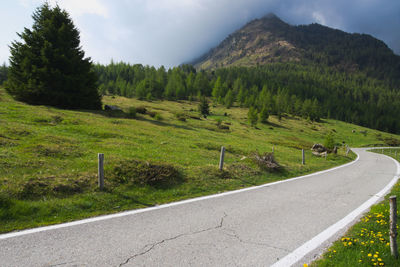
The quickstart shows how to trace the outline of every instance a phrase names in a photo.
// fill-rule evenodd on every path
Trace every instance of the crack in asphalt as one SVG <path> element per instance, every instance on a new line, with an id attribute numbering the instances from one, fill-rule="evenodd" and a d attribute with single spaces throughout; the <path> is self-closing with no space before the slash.
<path id="1" fill-rule="evenodd" d="M 232 237 L 236 239 L 241 243 L 255 245 L 271 248 L 283 251 L 290 253 L 291 251 L 287 249 L 270 245 L 265 243 L 254 242 L 250 241 L 243 240 L 236 232 L 235 230 L 231 229 L 225 229 L 231 232 L 231 234 L 226 232 L 221 231 L 223 232 L 222 233 L 228 236 Z"/>
<path id="2" fill-rule="evenodd" d="M 222 228 L 224 220 L 227 216 L 226 212 L 224 215 L 221 219 L 219 224 L 216 226 L 201 230 L 193 232 L 181 234 L 178 235 L 170 238 L 164 239 L 158 242 L 150 244 L 145 245 L 142 249 L 143 250 L 144 248 L 144 251 L 131 256 L 119 265 L 120 266 L 126 265 L 130 261 L 135 258 L 139 256 L 141 256 L 148 253 L 152 250 L 157 246 L 169 241 L 178 239 L 179 238 L 184 236 L 188 236 L 197 234 L 216 229 Z"/>
<path id="3" fill-rule="evenodd" d="M 76 262 L 74 261 L 70 261 L 72 262 L 66 262 L 52 265 L 49 265 L 49 267 L 52 267 L 64 265 Z"/>

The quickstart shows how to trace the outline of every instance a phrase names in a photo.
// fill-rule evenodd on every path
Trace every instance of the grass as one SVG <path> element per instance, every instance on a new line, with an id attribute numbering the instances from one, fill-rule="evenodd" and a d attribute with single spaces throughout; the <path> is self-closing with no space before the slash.
<path id="1" fill-rule="evenodd" d="M 123 111 L 80 111 L 62 110 L 45 106 L 32 106 L 15 101 L 0 87 L 0 232 L 5 232 L 74 220 L 97 215 L 144 207 L 276 181 L 325 169 L 345 163 L 355 158 L 354 154 L 345 157 L 344 148 L 339 149 L 338 155 L 329 155 L 327 159 L 311 155 L 310 147 L 315 143 L 322 143 L 328 133 L 332 132 L 338 145 L 344 142 L 353 147 L 383 144 L 389 140 L 397 142 L 397 136 L 333 120 L 325 120 L 319 124 L 295 117 L 285 117 L 279 120 L 272 115 L 268 124 L 258 124 L 258 129 L 248 126 L 246 109 L 238 108 L 227 109 L 221 106 L 211 107 L 212 115 L 205 119 L 200 117 L 197 111 L 197 103 L 185 101 L 157 101 L 149 102 L 119 97 L 105 96 L 102 103 L 121 107 Z M 130 168 L 134 170 L 139 166 L 148 166 L 146 173 L 151 176 L 158 171 L 165 173 L 165 178 L 174 182 L 157 185 L 143 183 L 134 178 L 118 177 Z M 284 167 L 281 172 L 267 172 L 260 169 L 248 156 L 255 151 L 262 153 L 271 151 L 273 146 L 277 162 Z M 105 153 L 105 191 L 97 191 L 97 153 Z M 222 145 L 226 147 L 224 172 L 218 171 L 219 152 Z M 306 149 L 306 166 L 301 164 L 301 148 Z M 228 126 L 230 130 L 218 128 L 217 124 Z M 129 113 L 132 107 L 136 110 L 135 117 Z M 148 111 L 143 115 L 143 106 Z M 179 177 L 169 177 L 168 173 Z"/>
<path id="2" fill-rule="evenodd" d="M 394 266 L 400 266 L 400 260 L 392 257 L 391 255 L 389 239 L 389 197 L 394 195 L 400 198 L 400 181 L 392 189 L 390 193 L 386 196 L 384 201 L 376 205 L 372 206 L 370 211 L 339 240 L 335 242 L 320 259 L 311 264 L 311 266 Z M 385 149 L 384 154 L 390 156 L 399 160 L 400 156 L 400 149 Z M 382 149 L 375 149 L 374 152 L 378 153 L 382 153 Z M 399 237 L 397 242 L 400 243 Z M 398 215 L 398 222 L 400 218 Z"/>

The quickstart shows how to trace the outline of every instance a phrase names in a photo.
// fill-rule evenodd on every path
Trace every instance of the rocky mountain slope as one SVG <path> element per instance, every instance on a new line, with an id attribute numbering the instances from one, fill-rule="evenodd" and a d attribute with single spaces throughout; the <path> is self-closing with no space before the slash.
<path id="1" fill-rule="evenodd" d="M 393 85 L 400 80 L 400 56 L 395 55 L 391 49 L 383 42 L 369 35 L 363 34 L 352 34 L 317 24 L 294 26 L 283 21 L 274 14 L 269 14 L 259 19 L 255 19 L 230 35 L 220 44 L 201 57 L 191 62 L 197 69 L 212 69 L 233 66 L 254 66 L 277 62 L 296 62 L 308 64 L 323 64 L 333 67 L 337 70 L 349 72 L 362 71 L 375 78 L 393 81 Z"/>

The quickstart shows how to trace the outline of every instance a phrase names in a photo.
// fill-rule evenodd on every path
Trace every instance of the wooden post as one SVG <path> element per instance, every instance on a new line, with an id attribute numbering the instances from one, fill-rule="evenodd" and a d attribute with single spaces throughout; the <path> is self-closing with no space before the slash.
<path id="1" fill-rule="evenodd" d="M 348 156 L 349 150 L 350 150 L 347 146 L 346 152 L 346 156 Z"/>
<path id="2" fill-rule="evenodd" d="M 303 148 L 302 151 L 302 165 L 305 165 L 305 153 Z"/>
<path id="3" fill-rule="evenodd" d="M 392 196 L 389 198 L 390 204 L 390 243 L 391 253 L 397 260 L 398 256 L 397 237 L 397 205 L 396 196 Z"/>
<path id="4" fill-rule="evenodd" d="M 220 159 L 219 166 L 219 170 L 222 170 L 223 168 L 224 161 L 225 147 L 222 146 L 221 149 Z"/>
<path id="5" fill-rule="evenodd" d="M 102 153 L 98 153 L 98 185 L 100 190 L 103 190 L 104 188 L 104 154 Z"/>

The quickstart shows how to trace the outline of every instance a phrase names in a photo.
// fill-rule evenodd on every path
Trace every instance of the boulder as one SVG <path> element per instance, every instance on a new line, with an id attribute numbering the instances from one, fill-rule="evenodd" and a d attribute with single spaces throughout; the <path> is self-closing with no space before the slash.
<path id="1" fill-rule="evenodd" d="M 110 105 L 105 105 L 104 108 L 104 110 L 119 110 L 119 111 L 122 109 L 116 106 Z"/>
<path id="2" fill-rule="evenodd" d="M 314 144 L 311 149 L 313 152 L 322 153 L 327 151 L 327 147 L 326 149 L 322 144 L 317 144 L 319 143 L 315 144 Z"/>

